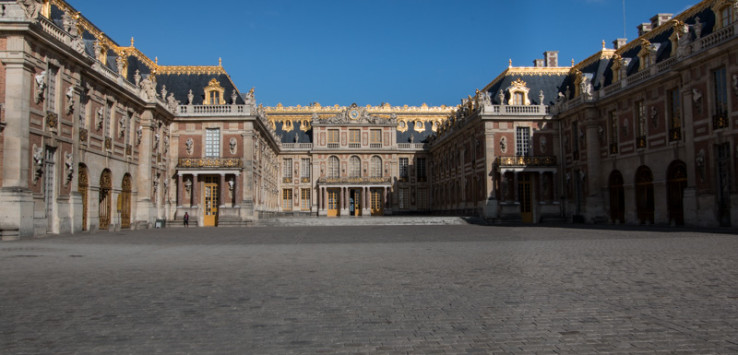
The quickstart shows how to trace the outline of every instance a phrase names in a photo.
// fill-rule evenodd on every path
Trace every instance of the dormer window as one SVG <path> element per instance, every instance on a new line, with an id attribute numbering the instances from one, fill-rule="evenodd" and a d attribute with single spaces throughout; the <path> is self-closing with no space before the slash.
<path id="1" fill-rule="evenodd" d="M 654 56 L 651 55 L 655 53 L 655 49 L 648 40 L 642 38 L 641 43 L 641 49 L 638 55 L 640 61 L 639 70 L 648 69 L 653 63 Z"/>
<path id="2" fill-rule="evenodd" d="M 721 28 L 729 27 L 728 26 L 733 23 L 735 14 L 733 7 L 733 1 L 724 0 L 720 0 L 713 5 L 712 9 L 715 14 L 716 18 L 716 24 Z"/>
<path id="3" fill-rule="evenodd" d="M 510 87 L 506 90 L 510 93 L 510 98 L 507 105 L 530 105 L 530 101 L 528 97 L 529 90 L 530 90 L 527 86 L 526 82 L 522 81 L 522 77 L 517 80 L 512 82 Z"/>
<path id="4" fill-rule="evenodd" d="M 204 89 L 205 95 L 204 105 L 225 105 L 224 92 L 225 90 L 214 77 Z"/>

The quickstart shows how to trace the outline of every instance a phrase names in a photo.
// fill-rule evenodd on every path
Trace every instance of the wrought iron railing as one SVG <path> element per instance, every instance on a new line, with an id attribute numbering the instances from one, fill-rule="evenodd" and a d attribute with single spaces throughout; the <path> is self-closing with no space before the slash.
<path id="1" fill-rule="evenodd" d="M 209 157 L 199 157 L 195 158 L 178 158 L 178 168 L 238 168 L 242 167 L 242 162 L 240 158 L 231 158 Z"/>
<path id="2" fill-rule="evenodd" d="M 496 165 L 503 167 L 545 167 L 556 166 L 557 162 L 556 156 L 514 156 L 512 157 L 498 157 L 496 160 Z"/>
<path id="3" fill-rule="evenodd" d="M 334 178 L 322 177 L 318 179 L 318 184 L 388 184 L 392 181 L 390 177 L 344 177 Z"/>

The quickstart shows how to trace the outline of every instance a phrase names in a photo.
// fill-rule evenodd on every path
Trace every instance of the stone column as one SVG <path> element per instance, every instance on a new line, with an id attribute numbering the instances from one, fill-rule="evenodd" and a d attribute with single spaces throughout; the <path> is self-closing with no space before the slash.
<path id="1" fill-rule="evenodd" d="M 182 207 L 183 205 L 184 194 L 185 194 L 183 181 L 184 183 L 183 177 L 181 172 L 180 171 L 177 175 L 177 199 L 176 204 L 178 208 Z"/>
<path id="2" fill-rule="evenodd" d="M 234 207 L 240 207 L 241 202 L 242 186 L 243 184 L 239 182 L 240 173 L 236 172 L 234 179 L 234 199 L 233 204 L 234 202 Z"/>
<path id="3" fill-rule="evenodd" d="M 228 189 L 226 180 L 225 175 L 225 173 L 220 173 L 219 188 L 219 192 L 220 196 L 219 201 L 219 208 L 222 208 L 226 207 L 226 201 L 228 194 Z"/>
<path id="4" fill-rule="evenodd" d="M 157 209 L 155 203 L 151 198 L 152 192 L 152 165 L 151 165 L 153 150 L 153 138 L 155 126 L 155 117 L 152 109 L 147 109 L 141 116 L 140 122 L 142 129 L 142 136 L 139 151 L 138 168 L 136 176 L 137 200 L 136 216 L 135 220 L 137 224 L 141 224 L 147 226 L 153 223 L 157 213 Z"/>
<path id="5" fill-rule="evenodd" d="M 2 60 L 5 70 L 5 93 L 4 105 L 6 125 L 3 132 L 3 148 L 2 187 L 0 191 L 0 222 L 1 229 L 0 233 L 2 240 L 11 240 L 34 236 L 33 221 L 33 197 L 28 185 L 31 163 L 29 136 L 29 130 L 31 97 L 35 94 L 34 82 L 35 67 L 23 57 L 24 41 L 22 37 L 8 37 L 7 42 L 8 54 L 17 49 L 19 54 Z"/>
<path id="6" fill-rule="evenodd" d="M 192 174 L 192 181 L 190 201 L 190 206 L 193 207 L 197 207 L 199 202 L 200 191 L 198 178 L 198 174 L 194 173 L 196 174 Z"/>

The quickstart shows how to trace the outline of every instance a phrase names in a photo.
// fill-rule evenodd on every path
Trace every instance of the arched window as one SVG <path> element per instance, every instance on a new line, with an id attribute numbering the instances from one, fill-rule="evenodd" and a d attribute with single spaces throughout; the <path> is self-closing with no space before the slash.
<path id="1" fill-rule="evenodd" d="M 373 156 L 371 159 L 371 177 L 376 178 L 382 177 L 382 159 L 378 156 Z"/>
<path id="2" fill-rule="evenodd" d="M 514 100 L 513 104 L 516 105 L 524 105 L 524 96 L 523 92 L 515 92 L 513 98 L 514 96 Z"/>
<path id="3" fill-rule="evenodd" d="M 356 156 L 352 156 L 349 161 L 349 176 L 352 177 L 361 177 L 361 162 L 360 158 Z"/>
<path id="4" fill-rule="evenodd" d="M 339 165 L 340 165 L 339 159 L 335 156 L 331 156 L 328 161 L 328 177 L 331 178 L 336 178 L 340 177 L 340 169 Z"/>

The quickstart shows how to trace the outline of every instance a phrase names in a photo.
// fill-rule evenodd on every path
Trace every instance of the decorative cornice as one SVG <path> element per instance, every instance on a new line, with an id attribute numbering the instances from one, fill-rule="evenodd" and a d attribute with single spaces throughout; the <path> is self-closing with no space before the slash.
<path id="1" fill-rule="evenodd" d="M 199 74 L 212 75 L 223 74 L 227 74 L 225 70 L 222 66 L 157 66 L 157 73 L 160 74 L 182 75 Z"/>
<path id="2" fill-rule="evenodd" d="M 379 106 L 366 105 L 362 107 L 369 113 L 376 114 L 385 113 L 389 114 L 394 113 L 398 115 L 405 114 L 447 114 L 453 111 L 455 107 L 445 105 L 432 107 L 424 104 L 420 106 L 393 106 L 387 104 Z M 342 112 L 350 107 L 337 105 L 331 106 L 323 106 L 316 104 L 305 106 L 298 105 L 285 107 L 281 103 L 273 107 L 264 107 L 266 114 L 310 114 L 314 113 L 323 114 L 334 114 Z"/>
<path id="3" fill-rule="evenodd" d="M 613 58 L 616 54 L 616 50 L 603 48 L 602 50 L 596 53 L 584 60 L 576 64 L 572 69 L 576 69 L 580 70 L 589 65 L 599 60 L 605 59 L 609 59 Z"/>

